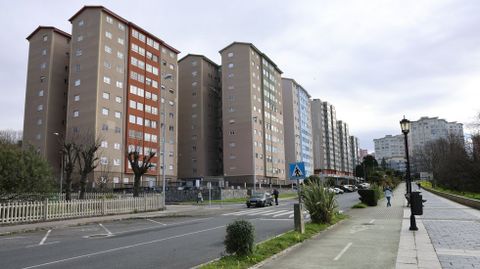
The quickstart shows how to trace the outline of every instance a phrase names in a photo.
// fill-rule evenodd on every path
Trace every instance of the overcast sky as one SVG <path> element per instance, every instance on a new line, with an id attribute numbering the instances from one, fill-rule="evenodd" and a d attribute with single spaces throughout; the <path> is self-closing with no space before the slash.
<path id="1" fill-rule="evenodd" d="M 373 150 L 373 139 L 400 132 L 399 121 L 404 115 L 412 121 L 424 116 L 437 117 L 468 124 L 480 110 L 480 1 L 465 0 L 399 1 L 378 0 L 358 1 L 281 1 L 277 0 L 159 1 L 0 1 L 0 21 L 5 33 L 0 35 L 1 51 L 0 79 L 2 83 L 0 105 L 0 129 L 23 129 L 23 122 L 28 44 L 26 37 L 39 25 L 53 26 L 70 33 L 72 27 L 67 20 L 84 5 L 103 5 L 119 15 L 151 32 L 182 52 L 180 58 L 189 53 L 203 54 L 220 64 L 219 50 L 234 41 L 252 42 L 281 68 L 285 77 L 294 78 L 315 98 L 330 102 L 336 107 L 337 119 L 348 122 L 351 134 L 359 137 L 361 147 Z"/>

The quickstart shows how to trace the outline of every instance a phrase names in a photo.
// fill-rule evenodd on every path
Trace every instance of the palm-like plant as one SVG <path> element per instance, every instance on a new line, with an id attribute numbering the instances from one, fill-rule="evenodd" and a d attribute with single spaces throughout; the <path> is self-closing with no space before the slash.
<path id="1" fill-rule="evenodd" d="M 303 192 L 305 207 L 309 212 L 313 223 L 331 223 L 333 217 L 335 213 L 337 208 L 337 204 L 334 193 L 329 191 L 327 187 L 319 180 L 310 180 L 305 186 Z"/>

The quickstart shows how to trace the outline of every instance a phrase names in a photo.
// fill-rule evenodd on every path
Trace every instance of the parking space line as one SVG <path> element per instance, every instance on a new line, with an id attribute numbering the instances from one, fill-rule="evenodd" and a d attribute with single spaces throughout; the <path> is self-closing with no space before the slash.
<path id="1" fill-rule="evenodd" d="M 333 260 L 335 261 L 339 260 L 344 253 L 348 250 L 353 243 L 351 242 L 349 242 L 342 250 Z"/>
<path id="2" fill-rule="evenodd" d="M 167 226 L 167 224 L 163 223 L 150 219 L 145 219 L 148 221 L 158 224 L 165 226 Z"/>
<path id="3" fill-rule="evenodd" d="M 369 223 L 369 224 L 373 224 L 373 223 L 375 220 L 376 219 L 372 219 Z"/>
<path id="4" fill-rule="evenodd" d="M 51 241 L 53 242 L 48 242 L 41 245 L 38 244 L 34 245 L 28 245 L 24 248 L 30 248 L 44 246 L 55 244 L 60 243 L 60 241 Z"/>
<path id="5" fill-rule="evenodd" d="M 51 232 L 53 230 L 49 229 L 51 230 L 48 230 L 44 237 L 42 239 L 39 243 L 38 245 L 43 245 L 45 242 L 47 238 Z"/>
<path id="6" fill-rule="evenodd" d="M 81 255 L 62 259 L 35 265 L 21 268 L 24 269 L 28 269 L 33 268 L 44 267 L 50 265 L 61 263 L 68 261 L 75 260 L 83 258 L 90 258 L 94 256 L 100 255 L 133 248 L 152 244 L 169 240 L 188 236 L 214 230 L 217 229 L 226 227 L 226 225 L 222 225 L 220 226 L 214 227 L 207 229 L 197 231 L 168 237 L 149 241 L 134 244 L 130 245 L 126 245 L 121 247 L 113 248 Z"/>
<path id="7" fill-rule="evenodd" d="M 105 226 L 100 223 L 99 222 L 99 226 L 100 226 L 106 231 L 109 236 L 112 235 L 113 235 Z"/>

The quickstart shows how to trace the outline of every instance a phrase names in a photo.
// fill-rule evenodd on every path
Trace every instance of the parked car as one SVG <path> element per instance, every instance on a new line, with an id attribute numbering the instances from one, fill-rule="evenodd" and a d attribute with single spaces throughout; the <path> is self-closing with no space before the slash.
<path id="1" fill-rule="evenodd" d="M 348 189 L 348 192 L 352 192 L 356 191 L 356 187 L 354 185 L 350 185 L 346 184 L 348 185 L 343 185 L 344 188 Z"/>
<path id="2" fill-rule="evenodd" d="M 335 186 L 335 187 L 340 189 L 344 191 L 345 192 L 351 192 L 355 191 L 353 189 L 348 186 L 350 185 L 338 185 L 340 186 Z"/>
<path id="3" fill-rule="evenodd" d="M 247 199 L 246 204 L 249 209 L 252 206 L 259 207 L 272 206 L 274 202 L 273 199 L 272 195 L 270 193 L 264 192 L 266 193 L 254 193 Z"/>
<path id="4" fill-rule="evenodd" d="M 370 188 L 370 184 L 365 182 L 366 183 L 362 183 L 358 184 L 358 188 L 361 189 L 366 189 Z"/>
<path id="5" fill-rule="evenodd" d="M 332 188 L 335 190 L 337 194 L 342 194 L 345 192 L 341 189 L 336 187 Z"/>

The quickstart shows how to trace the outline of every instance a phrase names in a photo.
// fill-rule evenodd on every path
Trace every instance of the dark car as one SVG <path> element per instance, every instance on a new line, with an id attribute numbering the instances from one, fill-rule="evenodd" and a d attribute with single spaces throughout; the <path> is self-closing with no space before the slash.
<path id="1" fill-rule="evenodd" d="M 254 193 L 247 199 L 246 204 L 249 209 L 252 206 L 259 207 L 272 206 L 273 204 L 273 199 L 271 194 L 269 193 Z"/>

